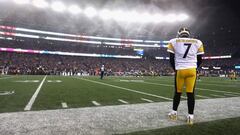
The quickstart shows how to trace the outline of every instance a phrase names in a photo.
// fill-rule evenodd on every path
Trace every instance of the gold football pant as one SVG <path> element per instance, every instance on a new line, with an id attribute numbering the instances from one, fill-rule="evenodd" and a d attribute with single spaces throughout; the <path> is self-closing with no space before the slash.
<path id="1" fill-rule="evenodd" d="M 183 91 L 183 87 L 185 84 L 187 96 L 188 109 L 188 113 L 193 115 L 194 111 L 195 102 L 194 91 L 196 79 L 196 75 L 197 73 L 195 68 L 191 68 L 193 69 L 189 69 L 177 70 L 175 76 L 175 92 L 173 100 L 173 110 L 177 111 L 180 102 L 182 91 Z"/>
<path id="2" fill-rule="evenodd" d="M 177 88 L 177 91 L 178 93 L 182 93 L 182 90 L 185 83 L 186 91 L 188 93 L 193 93 L 194 91 L 195 84 L 196 80 L 196 68 L 190 68 L 192 69 L 188 69 L 178 70 L 176 72 L 176 84 L 175 84 Z"/>

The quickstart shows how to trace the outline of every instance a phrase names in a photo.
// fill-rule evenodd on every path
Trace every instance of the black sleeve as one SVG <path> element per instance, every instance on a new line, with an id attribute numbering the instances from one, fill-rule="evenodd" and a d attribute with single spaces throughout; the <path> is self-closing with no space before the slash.
<path id="1" fill-rule="evenodd" d="M 197 67 L 199 67 L 202 63 L 202 55 L 197 55 Z"/>
<path id="2" fill-rule="evenodd" d="M 175 69 L 175 62 L 174 57 L 175 59 L 175 54 L 173 53 L 169 53 L 170 55 L 170 62 L 171 66 L 173 69 L 174 71 Z"/>

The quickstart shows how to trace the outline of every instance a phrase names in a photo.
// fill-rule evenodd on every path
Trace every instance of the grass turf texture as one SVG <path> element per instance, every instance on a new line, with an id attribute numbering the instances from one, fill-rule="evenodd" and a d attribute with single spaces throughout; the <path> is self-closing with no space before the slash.
<path id="1" fill-rule="evenodd" d="M 144 131 L 125 134 L 123 135 L 239 135 L 240 133 L 240 127 L 239 129 L 240 121 L 240 117 L 236 118 L 233 118 L 221 120 L 211 121 L 212 122 L 197 123 L 190 127 L 191 126 L 186 125 L 171 127 L 160 129 Z"/>
<path id="2" fill-rule="evenodd" d="M 128 102 L 129 104 L 148 103 L 140 99 L 143 98 L 151 100 L 155 102 L 163 102 L 170 101 L 165 99 L 134 92 L 126 90 L 126 88 L 137 91 L 164 97 L 172 99 L 174 88 L 173 77 L 106 77 L 102 80 L 99 79 L 99 77 L 84 77 L 85 81 L 79 77 L 48 76 L 47 76 L 47 77 L 32 107 L 32 110 L 62 109 L 62 102 L 66 102 L 69 108 L 90 107 L 95 106 L 91 101 L 96 101 L 103 106 L 108 105 L 119 105 L 124 103 L 119 102 L 118 99 L 121 99 Z M 9 112 L 24 111 L 24 108 L 38 87 L 42 80 L 43 80 L 44 76 L 0 76 L 0 91 L 15 91 L 15 93 L 11 95 L 0 96 L 0 113 Z M 201 78 L 201 81 L 197 81 L 197 88 L 203 88 L 201 89 L 196 89 L 196 95 L 206 96 L 210 98 L 218 98 L 212 95 L 217 95 L 227 97 L 240 96 L 240 81 L 230 80 L 227 78 L 216 78 L 210 77 L 208 78 Z M 109 84 L 117 87 L 113 87 L 92 82 L 87 80 L 95 81 L 106 84 Z M 27 80 L 38 80 L 38 82 L 15 82 L 18 81 L 25 81 Z M 49 80 L 61 80 L 61 82 L 49 82 Z M 235 95 L 230 95 L 226 92 L 235 92 Z M 203 99 L 203 97 L 196 97 L 196 99 Z M 122 88 L 115 88 L 120 87 Z"/>

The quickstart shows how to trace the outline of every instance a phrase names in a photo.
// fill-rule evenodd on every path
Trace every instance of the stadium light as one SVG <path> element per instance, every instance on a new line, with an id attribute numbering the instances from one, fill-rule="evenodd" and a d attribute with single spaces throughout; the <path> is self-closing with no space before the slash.
<path id="1" fill-rule="evenodd" d="M 140 15 L 140 14 L 135 11 L 131 11 L 130 13 L 129 11 L 129 17 L 131 18 L 130 21 L 131 22 L 138 22 L 142 19 Z"/>
<path id="2" fill-rule="evenodd" d="M 160 14 L 154 14 L 152 20 L 153 23 L 160 23 L 164 21 L 164 16 Z"/>
<path id="3" fill-rule="evenodd" d="M 113 16 L 112 12 L 109 10 L 105 9 L 101 11 L 99 15 L 101 18 L 105 20 L 106 19 L 111 19 Z"/>
<path id="4" fill-rule="evenodd" d="M 15 0 L 13 1 L 17 4 L 26 4 L 30 3 L 30 0 Z"/>
<path id="5" fill-rule="evenodd" d="M 33 0 L 32 2 L 34 6 L 38 7 L 39 8 L 45 8 L 49 6 L 49 4 L 44 0 Z"/>
<path id="6" fill-rule="evenodd" d="M 124 13 L 123 16 L 122 20 L 123 19 L 122 21 L 130 22 L 134 22 L 132 23 L 137 22 L 141 22 L 142 18 L 143 19 L 141 15 L 135 11 L 130 11 L 132 12 Z"/>
<path id="7" fill-rule="evenodd" d="M 51 6 L 54 11 L 58 12 L 62 12 L 66 10 L 66 9 L 65 5 L 61 2 L 60 1 L 56 1 L 54 2 L 53 2 Z"/>
<path id="8" fill-rule="evenodd" d="M 148 13 L 144 13 L 141 15 L 141 19 L 140 22 L 145 23 L 152 22 L 154 19 L 154 17 Z"/>
<path id="9" fill-rule="evenodd" d="M 116 10 L 118 11 L 112 11 L 113 13 L 113 19 L 117 21 L 122 21 L 126 20 L 126 18 L 124 12 L 120 10 Z"/>
<path id="10" fill-rule="evenodd" d="M 190 17 L 188 15 L 184 14 L 180 14 L 177 18 L 178 21 L 184 21 L 188 19 Z"/>
<path id="11" fill-rule="evenodd" d="M 21 31 L 25 33 L 25 32 L 30 33 L 44 34 L 57 36 L 70 37 L 79 38 L 88 39 L 101 40 L 105 40 L 121 42 L 130 42 L 147 43 L 154 43 L 163 44 L 167 44 L 170 42 L 168 41 L 158 41 L 148 40 L 132 39 L 116 38 L 105 37 L 95 36 L 78 35 L 74 34 L 61 33 L 57 32 L 45 31 L 33 29 L 30 29 L 18 27 L 14 27 L 10 26 L 0 25 L 0 29 L 8 30 L 12 30 Z M 4 35 L 5 32 L 1 32 L 0 30 L 0 35 Z"/>
<path id="12" fill-rule="evenodd" d="M 58 12 L 62 12 L 66 10 L 70 13 L 74 14 L 75 15 L 82 12 L 88 17 L 91 18 L 95 16 L 96 16 L 104 20 L 112 19 L 116 21 L 126 22 L 141 23 L 159 23 L 164 22 L 168 23 L 181 22 L 186 20 L 190 17 L 188 15 L 183 13 L 177 14 L 151 14 L 147 12 L 140 13 L 135 11 L 130 11 L 116 10 L 110 11 L 112 10 L 105 9 L 98 11 L 95 8 L 91 7 L 87 7 L 83 10 L 76 5 L 72 5 L 67 8 L 63 2 L 57 0 L 52 2 L 50 6 L 54 11 Z M 27 4 L 31 2 L 34 6 L 41 8 L 45 8 L 49 6 L 49 3 L 45 0 L 13 0 L 15 3 L 20 4 Z M 0 0 L 0 2 L 4 1 L 8 1 L 6 0 Z"/>
<path id="13" fill-rule="evenodd" d="M 82 12 L 82 10 L 76 5 L 71 5 L 68 9 L 69 12 L 73 14 L 77 14 Z"/>
<path id="14" fill-rule="evenodd" d="M 165 22 L 172 23 L 176 22 L 177 20 L 177 15 L 175 14 L 168 14 L 168 15 L 164 17 Z"/>
<path id="15" fill-rule="evenodd" d="M 92 7 L 89 7 L 85 9 L 84 12 L 86 16 L 91 18 L 97 15 L 97 11 Z"/>

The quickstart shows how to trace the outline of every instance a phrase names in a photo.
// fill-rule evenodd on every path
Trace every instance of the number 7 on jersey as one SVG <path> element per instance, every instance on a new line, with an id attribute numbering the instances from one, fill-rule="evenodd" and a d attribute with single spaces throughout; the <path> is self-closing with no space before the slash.
<path id="1" fill-rule="evenodd" d="M 187 48 L 183 57 L 183 58 L 187 58 L 186 57 L 192 44 L 188 43 L 186 43 L 183 45 L 188 47 Z"/>

